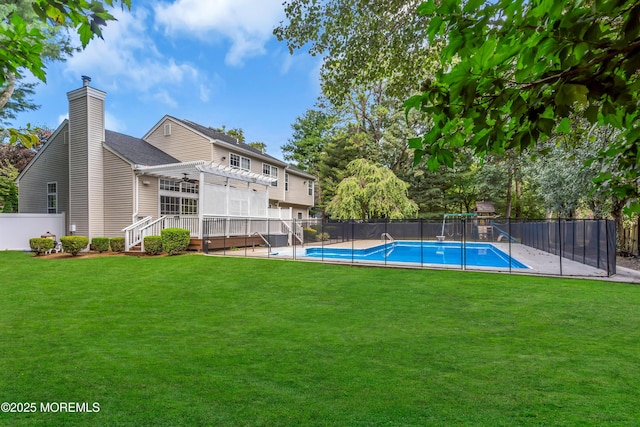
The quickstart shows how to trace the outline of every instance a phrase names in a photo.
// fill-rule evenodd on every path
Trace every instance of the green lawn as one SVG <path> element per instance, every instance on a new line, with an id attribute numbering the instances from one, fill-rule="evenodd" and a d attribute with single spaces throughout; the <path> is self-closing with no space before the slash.
<path id="1" fill-rule="evenodd" d="M 152 258 L 118 257 L 63 259 L 39 259 L 23 253 L 1 252 L 0 261 L 0 402 L 63 402 L 98 402 L 98 413 L 0 413 L 0 425 L 61 426 L 332 425 L 344 426 L 455 425 L 500 426 L 529 425 L 636 425 L 640 419 L 640 287 L 626 284 L 582 280 L 443 271 L 363 268 L 276 260 L 223 258 L 192 255 Z"/>

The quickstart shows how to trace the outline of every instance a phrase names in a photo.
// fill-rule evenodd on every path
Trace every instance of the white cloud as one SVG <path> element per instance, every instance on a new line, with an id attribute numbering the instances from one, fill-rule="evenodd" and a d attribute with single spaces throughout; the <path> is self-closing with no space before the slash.
<path id="1" fill-rule="evenodd" d="M 192 65 L 176 63 L 174 59 L 164 57 L 153 40 L 149 37 L 146 25 L 147 11 L 141 8 L 122 13 L 117 7 L 113 12 L 119 21 L 109 23 L 103 32 L 104 40 L 94 39 L 85 50 L 68 59 L 65 72 L 76 77 L 80 75 L 99 76 L 96 80 L 104 90 L 116 90 L 121 89 L 145 92 L 159 85 L 181 83 L 188 79 L 197 80 L 199 73 Z"/>
<path id="2" fill-rule="evenodd" d="M 68 119 L 70 114 L 66 113 L 58 116 L 58 120 L 57 123 L 56 128 L 61 124 L 62 124 L 63 121 Z"/>
<path id="3" fill-rule="evenodd" d="M 201 39 L 210 39 L 216 36 L 231 40 L 231 46 L 224 61 L 230 65 L 241 65 L 246 58 L 265 54 L 265 45 L 272 36 L 272 30 L 283 16 L 282 0 L 177 0 L 172 3 L 161 3 L 155 6 L 156 21 L 159 26 L 165 27 L 167 34 L 184 34 Z"/>
<path id="4" fill-rule="evenodd" d="M 117 132 L 124 132 L 127 127 L 125 122 L 119 119 L 110 113 L 105 111 L 105 128 L 112 131 Z"/>
<path id="5" fill-rule="evenodd" d="M 208 102 L 209 100 L 211 89 L 204 85 L 200 85 L 200 100 L 203 102 Z"/>
<path id="6" fill-rule="evenodd" d="M 171 96 L 166 90 L 160 90 L 153 95 L 153 99 L 160 103 L 168 106 L 172 108 L 177 108 L 178 104 Z"/>

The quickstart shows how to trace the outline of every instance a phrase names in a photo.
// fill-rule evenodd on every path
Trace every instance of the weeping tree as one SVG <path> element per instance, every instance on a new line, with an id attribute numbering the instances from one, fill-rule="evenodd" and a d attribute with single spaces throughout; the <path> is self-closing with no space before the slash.
<path id="1" fill-rule="evenodd" d="M 398 219 L 417 216 L 418 206 L 408 198 L 408 184 L 399 179 L 389 168 L 377 166 L 364 159 L 356 159 L 348 164 L 346 168 L 346 177 L 338 184 L 335 196 L 327 205 L 326 210 L 333 217 L 339 219 L 366 219 L 379 218 Z"/>

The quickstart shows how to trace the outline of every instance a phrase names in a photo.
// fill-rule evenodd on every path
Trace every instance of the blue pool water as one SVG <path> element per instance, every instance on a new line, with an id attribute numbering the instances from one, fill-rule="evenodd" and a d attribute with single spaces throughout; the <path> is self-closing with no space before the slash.
<path id="1" fill-rule="evenodd" d="M 464 256 L 464 265 L 471 267 L 477 267 L 516 268 L 525 269 L 529 267 L 489 243 L 466 243 L 464 253 L 459 242 L 396 241 L 365 249 L 337 248 L 318 247 L 306 249 L 305 256 L 316 258 L 328 258 L 361 261 L 379 261 L 450 265 L 462 265 Z"/>

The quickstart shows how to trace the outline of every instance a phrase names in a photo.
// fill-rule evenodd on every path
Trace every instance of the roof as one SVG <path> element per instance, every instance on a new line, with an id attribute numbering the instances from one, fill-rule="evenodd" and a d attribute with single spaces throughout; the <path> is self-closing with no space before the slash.
<path id="1" fill-rule="evenodd" d="M 174 120 L 178 121 L 204 135 L 212 139 L 234 145 L 240 149 L 268 159 L 273 162 L 282 165 L 286 165 L 286 163 L 248 144 L 241 142 L 237 139 L 221 132 L 219 132 L 209 127 L 206 127 L 191 121 L 184 119 L 179 119 L 172 117 Z"/>
<path id="2" fill-rule="evenodd" d="M 285 170 L 290 173 L 292 172 L 298 175 L 300 175 L 310 179 L 315 180 L 316 178 L 314 175 L 300 169 L 292 165 L 288 165 Z"/>
<path id="3" fill-rule="evenodd" d="M 476 203 L 475 212 L 480 213 L 495 213 L 496 211 L 493 202 L 485 201 L 477 201 Z"/>
<path id="4" fill-rule="evenodd" d="M 161 150 L 153 146 L 144 140 L 108 130 L 105 130 L 105 145 L 114 151 L 126 160 L 133 164 L 140 165 L 151 166 L 178 163 L 178 160 Z"/>

